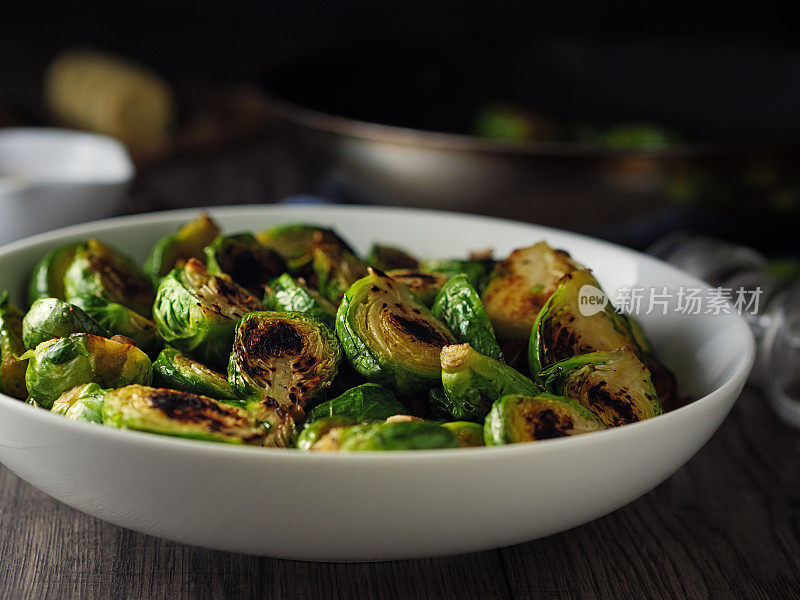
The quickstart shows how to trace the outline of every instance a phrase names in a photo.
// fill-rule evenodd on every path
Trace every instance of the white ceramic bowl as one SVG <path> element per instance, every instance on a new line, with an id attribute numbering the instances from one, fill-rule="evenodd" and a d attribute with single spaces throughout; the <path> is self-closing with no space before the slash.
<path id="1" fill-rule="evenodd" d="M 68 130 L 43 128 L 0 128 L 0 244 L 54 228 L 117 215 L 126 189 L 133 177 L 134 167 L 124 146 L 118 141 L 105 136 Z"/>
<path id="2" fill-rule="evenodd" d="M 0 395 L 0 461 L 25 480 L 64 503 L 108 521 L 149 534 L 205 547 L 280 557 L 317 560 L 368 560 L 405 558 L 467 552 L 524 542 L 573 527 L 615 510 L 658 485 L 696 453 L 718 427 L 742 389 L 754 359 L 754 343 L 744 319 L 734 315 L 690 317 L 672 313 L 641 316 L 661 357 L 678 375 L 682 393 L 699 397 L 692 404 L 648 421 L 578 437 L 490 448 L 332 455 L 308 454 L 290 450 L 235 447 L 118 430 L 70 421 Z M 424 255 L 460 255 L 472 248 L 494 247 L 499 255 L 542 239 L 570 251 L 576 259 L 592 267 L 608 291 L 623 285 L 703 287 L 699 281 L 661 262 L 626 249 L 573 234 L 520 223 L 441 212 L 381 208 L 280 206 L 214 209 L 210 212 L 228 231 L 253 230 L 288 221 L 311 221 L 335 226 L 362 251 L 375 239 L 402 245 Z M 97 236 L 142 260 L 155 240 L 195 215 L 196 211 L 176 211 L 95 222 L 45 234 L 0 248 L 0 287 L 22 291 L 31 266 L 47 249 L 67 241 Z"/>

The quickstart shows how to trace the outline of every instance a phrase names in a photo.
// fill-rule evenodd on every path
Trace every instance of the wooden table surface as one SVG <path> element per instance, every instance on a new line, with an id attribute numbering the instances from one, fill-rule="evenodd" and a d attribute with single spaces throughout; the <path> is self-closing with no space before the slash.
<path id="1" fill-rule="evenodd" d="M 662 485 L 640 499 L 610 515 L 573 530 L 530 543 L 487 552 L 438 559 L 358 564 L 305 563 L 226 553 L 182 545 L 132 532 L 84 515 L 53 500 L 0 467 L 0 599 L 223 598 L 381 599 L 454 598 L 469 600 L 548 598 L 729 598 L 778 600 L 800 598 L 800 433 L 780 424 L 757 395 L 746 390 L 719 431 L 698 455 Z"/>

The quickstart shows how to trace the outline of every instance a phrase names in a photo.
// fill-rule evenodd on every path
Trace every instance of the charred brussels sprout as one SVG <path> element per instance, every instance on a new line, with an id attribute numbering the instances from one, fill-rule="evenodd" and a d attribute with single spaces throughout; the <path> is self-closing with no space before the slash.
<path id="1" fill-rule="evenodd" d="M 22 313 L 10 301 L 7 290 L 0 295 L 0 391 L 13 397 L 23 400 L 28 397 L 25 377 L 28 361 L 21 358 L 25 351 L 22 334 Z"/>
<path id="2" fill-rule="evenodd" d="M 517 371 L 501 362 L 478 353 L 467 344 L 444 347 L 441 353 L 442 381 L 446 393 L 442 400 L 449 401 L 449 406 L 445 407 L 450 415 L 456 419 L 481 422 L 489 411 L 494 401 L 506 394 L 535 394 L 541 391 L 538 385 Z"/>
<path id="3" fill-rule="evenodd" d="M 275 251 L 260 244 L 252 234 L 243 233 L 238 235 L 224 236 L 218 236 L 205 250 L 207 267 L 212 274 L 226 274 L 256 297 L 260 297 L 264 292 L 265 285 L 286 271 L 286 264 L 280 255 Z"/>
<path id="4" fill-rule="evenodd" d="M 504 396 L 496 401 L 485 421 L 484 436 L 486 445 L 497 445 L 535 441 L 582 434 L 605 429 L 602 421 L 593 413 L 575 401 L 567 398 L 545 393 L 540 393 L 535 395 L 524 395 L 516 394 Z"/>
<path id="5" fill-rule="evenodd" d="M 306 424 L 297 439 L 297 447 L 302 450 L 329 451 L 339 451 L 339 442 L 338 435 L 345 429 L 356 425 L 356 421 L 343 417 L 328 417 L 326 418 L 321 418 Z"/>
<path id="6" fill-rule="evenodd" d="M 25 375 L 29 396 L 48 410 L 63 392 L 83 384 L 95 382 L 109 389 L 135 383 L 150 384 L 152 377 L 152 367 L 149 358 L 140 350 L 133 345 L 117 339 L 110 339 L 88 334 L 74 334 L 68 337 L 46 341 L 24 355 L 30 359 Z"/>
<path id="7" fill-rule="evenodd" d="M 340 237 L 333 230 L 307 224 L 283 224 L 256 234 L 256 238 L 261 244 L 278 252 L 286 262 L 291 273 L 307 273 L 311 264 L 314 245 L 320 243 L 330 243 L 352 252 L 352 248 Z"/>
<path id="8" fill-rule="evenodd" d="M 396 247 L 383 245 L 375 243 L 372 246 L 365 262 L 370 266 L 383 271 L 387 271 L 393 269 L 417 269 L 419 266 L 419 261 L 405 251 Z"/>
<path id="9" fill-rule="evenodd" d="M 356 387 L 333 399 L 322 403 L 317 406 L 308 414 L 307 421 L 309 423 L 325 417 L 343 417 L 358 422 L 381 421 L 405 411 L 406 407 L 398 401 L 392 392 L 385 388 L 375 384 L 368 383 Z"/>
<path id="10" fill-rule="evenodd" d="M 366 275 L 366 265 L 350 251 L 337 244 L 326 243 L 314 244 L 312 255 L 312 265 L 317 284 L 317 288 L 322 296 L 334 304 L 338 304 L 346 291 L 352 283 Z"/>
<path id="11" fill-rule="evenodd" d="M 455 435 L 458 442 L 461 447 L 476 447 L 485 445 L 484 437 L 483 426 L 475 422 L 463 421 L 452 421 L 450 422 L 442 423 L 442 426 L 450 430 Z"/>
<path id="12" fill-rule="evenodd" d="M 248 401 L 245 407 L 255 419 L 259 423 L 265 428 L 266 436 L 260 445 L 271 447 L 295 447 L 298 433 L 298 424 L 304 416 L 304 411 L 298 406 L 283 407 L 272 397 L 266 396 L 261 399 Z"/>
<path id="13" fill-rule="evenodd" d="M 601 289 L 598 283 L 589 270 L 581 270 L 565 275 L 552 295 L 541 310 L 531 334 L 528 356 L 531 373 L 538 378 L 540 371 L 557 362 L 574 356 L 600 350 L 613 350 L 629 346 L 638 349 L 625 319 L 608 302 L 604 307 L 597 305 L 597 311 L 581 309 L 581 302 L 588 296 L 580 291 L 586 286 L 593 290 Z"/>
<path id="14" fill-rule="evenodd" d="M 453 277 L 460 274 L 464 274 L 472 286 L 477 289 L 481 289 L 488 275 L 487 263 L 482 261 L 472 260 L 440 259 L 423 260 L 418 267 L 423 270 L 443 274 L 449 278 Z"/>
<path id="15" fill-rule="evenodd" d="M 66 418 L 71 420 L 98 423 L 102 423 L 102 408 L 105 394 L 110 390 L 104 389 L 96 383 L 90 383 L 75 387 L 63 393 L 53 404 L 51 412 L 62 415 Z"/>
<path id="16" fill-rule="evenodd" d="M 548 391 L 574 399 L 593 412 L 608 426 L 616 426 L 639 421 L 662 414 L 663 410 L 659 401 L 648 370 L 632 351 L 627 348 L 614 351 L 594 352 L 560 361 L 542 372 L 541 377 Z"/>
<path id="17" fill-rule="evenodd" d="M 302 279 L 295 280 L 289 273 L 285 273 L 270 283 L 268 291 L 264 299 L 264 304 L 267 309 L 279 312 L 301 312 L 306 313 L 322 321 L 333 328 L 336 314 L 336 307 L 312 288 L 308 287 Z"/>
<path id="18" fill-rule="evenodd" d="M 228 377 L 235 391 L 242 397 L 257 399 L 270 398 L 289 412 L 294 412 L 304 407 L 329 385 L 336 374 L 341 357 L 341 348 L 332 331 L 323 323 L 304 313 L 264 311 L 251 313 L 243 317 L 238 325 L 228 368 Z"/>
<path id="19" fill-rule="evenodd" d="M 451 334 L 409 290 L 406 286 L 377 270 L 370 269 L 370 275 L 356 282 L 347 292 L 337 312 L 336 331 L 351 364 L 368 380 L 385 386 L 407 397 L 427 395 L 428 389 L 441 386 L 441 369 L 439 356 L 442 348 L 455 342 Z"/>
<path id="20" fill-rule="evenodd" d="M 418 298 L 421 303 L 428 307 L 432 305 L 439 292 L 449 278 L 446 274 L 416 269 L 397 269 L 387 272 L 387 275 L 407 286 L 412 293 Z"/>
<path id="21" fill-rule="evenodd" d="M 203 214 L 195 220 L 186 223 L 176 232 L 160 239 L 153 248 L 145 264 L 145 271 L 155 285 L 174 268 L 187 261 L 191 258 L 202 260 L 204 256 L 203 249 L 213 241 L 220 234 L 220 230 L 207 214 Z"/>
<path id="22" fill-rule="evenodd" d="M 237 401 L 237 397 L 225 376 L 183 354 L 175 348 L 167 347 L 161 351 L 157 359 L 153 364 L 153 380 L 155 385 L 206 396 L 223 401 Z"/>
<path id="23" fill-rule="evenodd" d="M 64 276 L 67 270 L 72 263 L 77 249 L 83 245 L 81 242 L 70 242 L 47 252 L 34 268 L 28 290 L 28 298 L 29 304 L 33 304 L 37 299 L 51 297 L 66 301 L 66 293 L 64 283 Z"/>
<path id="24" fill-rule="evenodd" d="M 677 392 L 677 383 L 674 374 L 656 358 L 651 344 L 645 333 L 645 332 L 640 322 L 630 315 L 626 315 L 627 324 L 636 343 L 642 351 L 642 360 L 650 372 L 652 381 L 660 401 L 664 407 L 668 407 L 675 399 Z"/>
<path id="25" fill-rule="evenodd" d="M 232 281 L 228 275 L 211 275 L 202 263 L 192 258 L 183 267 L 174 269 L 159 285 L 153 312 L 158 333 L 165 342 L 216 368 L 223 368 L 227 363 L 238 319 L 250 312 L 259 310 L 263 307 L 249 292 Z"/>
<path id="26" fill-rule="evenodd" d="M 43 342 L 56 338 L 66 337 L 74 333 L 86 333 L 109 338 L 109 332 L 99 324 L 78 306 L 53 298 L 42 298 L 34 302 L 29 311 L 22 320 L 22 337 L 25 348 L 30 349 L 34 348 Z"/>
<path id="27" fill-rule="evenodd" d="M 103 423 L 108 426 L 179 437 L 237 444 L 261 444 L 265 436 L 264 427 L 255 422 L 251 414 L 242 408 L 220 402 L 204 396 L 181 391 L 137 385 L 130 385 L 106 393 L 103 403 Z"/>
<path id="28" fill-rule="evenodd" d="M 503 354 L 496 340 L 492 326 L 485 311 L 479 295 L 466 276 L 461 274 L 449 280 L 440 291 L 435 300 L 432 309 L 433 314 L 448 327 L 459 343 L 468 343 L 479 353 L 504 362 Z"/>
<path id="29" fill-rule="evenodd" d="M 138 266 L 129 259 L 108 246 L 95 239 L 91 239 L 76 250 L 73 261 L 64 275 L 64 286 L 67 299 L 79 296 L 92 295 L 99 295 L 110 301 L 124 305 L 143 315 L 151 315 L 153 300 L 153 290 L 150 283 Z"/>
<path id="30" fill-rule="evenodd" d="M 447 428 L 439 424 L 423 421 L 403 421 L 405 422 L 378 423 L 355 426 L 341 430 L 339 437 L 339 450 L 344 452 L 349 451 L 389 451 L 458 448 L 460 444 L 455 434 Z"/>
<path id="31" fill-rule="evenodd" d="M 90 317 L 105 329 L 112 335 L 121 335 L 132 339 L 137 346 L 152 358 L 157 356 L 163 344 L 159 336 L 154 322 L 127 307 L 99 296 L 82 296 L 71 299 L 72 304 L 82 309 Z"/>
<path id="32" fill-rule="evenodd" d="M 487 313 L 498 336 L 503 339 L 527 339 L 542 307 L 556 288 L 562 276 L 575 270 L 581 268 L 566 252 L 552 249 L 546 242 L 540 242 L 530 247 L 516 250 L 505 260 L 497 264 L 486 285 L 482 298 Z"/>

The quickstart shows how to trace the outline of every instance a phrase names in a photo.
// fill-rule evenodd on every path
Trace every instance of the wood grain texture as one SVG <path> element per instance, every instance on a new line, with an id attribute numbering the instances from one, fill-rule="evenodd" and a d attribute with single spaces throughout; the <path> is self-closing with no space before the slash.
<path id="1" fill-rule="evenodd" d="M 0 467 L 0 597 L 4 600 L 62 598 L 101 599 L 289 598 L 308 599 L 475 599 L 692 598 L 783 599 L 800 598 L 800 433 L 778 424 L 761 399 L 748 390 L 710 443 L 672 478 L 642 498 L 609 516 L 573 530 L 538 541 L 494 551 L 439 559 L 357 564 L 303 563 L 212 551 L 152 538 L 99 521 L 56 502 Z"/>

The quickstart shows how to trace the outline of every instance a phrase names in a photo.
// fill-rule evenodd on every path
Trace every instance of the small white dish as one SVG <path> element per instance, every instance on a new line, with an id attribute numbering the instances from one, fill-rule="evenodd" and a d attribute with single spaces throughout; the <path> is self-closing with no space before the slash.
<path id="1" fill-rule="evenodd" d="M 62 129 L 38 128 L 0 128 L 0 244 L 67 225 L 109 217 L 118 213 L 125 192 L 134 175 L 134 167 L 124 145 L 115 139 L 100 135 Z"/>
<path id="2" fill-rule="evenodd" d="M 167 437 L 73 422 L 0 394 L 0 461 L 25 480 L 64 503 L 110 522 L 152 535 L 215 549 L 306 560 L 381 560 L 471 552 L 528 541 L 568 529 L 614 511 L 661 483 L 697 452 L 719 426 L 740 393 L 754 360 L 754 341 L 745 320 L 734 314 L 692 316 L 650 313 L 640 317 L 660 357 L 677 373 L 681 393 L 699 398 L 687 406 L 643 422 L 581 436 L 499 447 L 384 453 L 314 454 L 291 450 L 239 447 Z M 445 212 L 370 207 L 271 206 L 211 209 L 211 214 L 226 231 L 258 230 L 282 222 L 308 221 L 334 226 L 363 253 L 374 239 L 402 246 L 424 256 L 459 256 L 474 248 L 494 247 L 499 257 L 543 238 L 591 267 L 609 292 L 623 285 L 653 287 L 705 287 L 702 282 L 658 260 L 624 248 L 571 233 L 521 223 Z M 12 289 L 19 303 L 32 266 L 47 250 L 65 242 L 98 236 L 142 262 L 155 240 L 197 215 L 196 209 L 120 218 L 86 224 L 44 234 L 0 248 L 0 288 Z"/>

